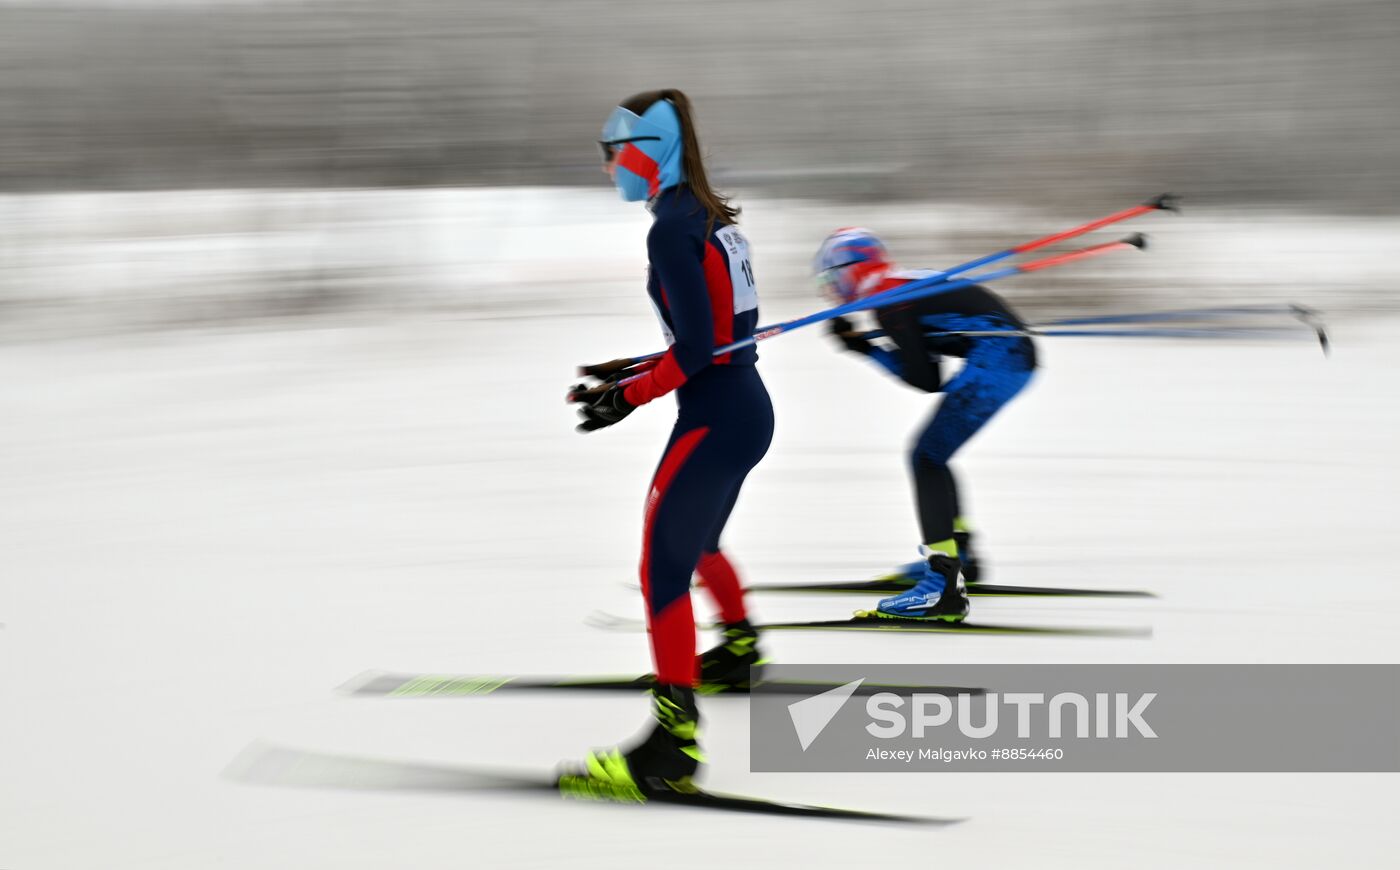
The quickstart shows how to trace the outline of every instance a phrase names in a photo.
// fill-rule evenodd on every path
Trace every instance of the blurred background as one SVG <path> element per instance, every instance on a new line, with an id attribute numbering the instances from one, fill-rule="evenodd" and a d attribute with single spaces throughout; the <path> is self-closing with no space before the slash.
<path id="1" fill-rule="evenodd" d="M 365 0 L 0 0 L 0 294 L 12 333 L 117 327 L 174 325 L 350 311 L 467 310 L 550 303 L 587 310 L 636 293 L 636 234 L 621 230 L 602 242 L 596 231 L 638 217 L 606 187 L 592 143 L 611 105 L 637 90 L 676 85 L 692 94 L 716 181 L 746 204 L 767 299 L 808 298 L 807 256 L 831 226 L 864 221 L 888 236 L 908 264 L 932 268 L 1169 190 L 1182 195 L 1193 219 L 1163 228 L 1177 248 L 1154 265 L 1105 263 L 1005 292 L 1031 311 L 1126 304 L 1305 294 L 1334 308 L 1393 307 L 1396 267 L 1380 256 L 1397 238 L 1400 191 L 1400 5 L 1388 0 L 1079 0 L 716 2 Z"/>
<path id="2" fill-rule="evenodd" d="M 7 120 L 0 177 L 8 190 L 56 190 L 327 186 L 596 185 L 599 179 L 588 144 L 610 104 L 634 91 L 669 84 L 689 89 L 698 100 L 717 171 L 734 182 L 799 195 L 1034 200 L 1077 204 L 1086 197 L 1137 196 L 1145 181 L 1169 182 L 1208 202 L 1246 202 L 1389 212 L 1400 197 L 1393 138 L 1400 129 L 1399 9 L 1387 0 L 1190 0 L 1167 4 L 1138 0 L 995 0 L 973 4 L 933 0 L 679 3 L 407 0 L 37 2 L 4 4 L 4 71 L 0 105 Z"/>

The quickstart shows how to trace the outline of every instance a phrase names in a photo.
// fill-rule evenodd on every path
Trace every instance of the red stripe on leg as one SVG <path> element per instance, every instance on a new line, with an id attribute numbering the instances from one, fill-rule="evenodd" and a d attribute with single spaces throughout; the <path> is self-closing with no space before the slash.
<path id="1" fill-rule="evenodd" d="M 655 668 L 660 681 L 693 686 L 696 678 L 694 617 L 688 587 L 689 575 L 679 580 L 688 586 L 676 600 L 669 603 L 660 614 L 653 614 L 653 585 L 651 581 L 652 542 L 657 512 L 671 484 L 685 462 L 708 433 L 708 427 L 699 427 L 680 436 L 669 448 L 656 472 L 646 503 L 640 577 L 647 613 Z M 684 652 L 686 658 L 677 659 Z"/>
<path id="2" fill-rule="evenodd" d="M 703 553 L 697 567 L 697 573 L 719 610 L 721 620 L 726 623 L 733 623 L 747 618 L 744 600 L 744 591 L 736 571 L 723 552 Z"/>
<path id="3" fill-rule="evenodd" d="M 667 606 L 660 614 L 652 615 L 648 607 L 648 618 L 655 672 L 658 683 L 694 687 L 698 679 L 698 668 L 695 624 L 691 596 L 687 593 Z"/>

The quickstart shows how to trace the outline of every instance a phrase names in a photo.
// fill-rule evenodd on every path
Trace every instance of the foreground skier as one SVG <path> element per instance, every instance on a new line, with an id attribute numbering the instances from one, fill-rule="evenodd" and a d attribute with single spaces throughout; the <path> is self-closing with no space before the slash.
<path id="1" fill-rule="evenodd" d="M 845 349 L 869 357 L 893 375 L 921 391 L 945 393 L 932 418 L 916 439 L 911 457 L 924 560 L 904 566 L 902 572 L 913 584 L 911 591 L 880 600 L 875 610 L 858 614 L 865 616 L 959 622 L 968 615 L 969 603 L 963 580 L 977 582 L 980 571 L 971 547 L 971 533 L 961 512 L 955 478 L 949 463 L 957 450 L 1028 383 L 1037 364 L 1034 343 L 1024 335 L 970 335 L 958 333 L 1013 332 L 1027 327 L 1004 301 L 981 286 L 971 286 L 876 310 L 877 320 L 894 348 L 879 346 L 844 318 L 832 319 L 830 329 Z M 937 273 L 896 270 L 879 238 L 863 228 L 845 228 L 834 232 L 821 244 L 814 267 L 827 292 L 844 303 L 879 293 L 898 293 L 899 286 Z M 940 359 L 944 355 L 965 358 L 958 375 L 945 382 Z"/>
<path id="2" fill-rule="evenodd" d="M 583 368 L 606 380 L 593 389 L 575 387 L 569 398 L 582 404 L 580 431 L 589 432 L 620 422 L 637 407 L 675 390 L 679 416 L 652 482 L 646 504 L 640 573 L 658 685 L 653 692 L 655 726 L 639 746 L 590 753 L 584 771 L 560 777 L 560 787 L 571 794 L 637 801 L 657 792 L 694 790 L 691 780 L 703 759 L 697 740 L 698 712 L 694 695 L 698 668 L 707 683 L 747 682 L 749 665 L 757 663 L 754 634 L 747 621 L 739 578 L 720 548 L 720 537 L 746 476 L 767 451 L 773 432 L 772 404 L 755 367 L 757 353 L 751 346 L 714 358 L 713 348 L 751 335 L 757 324 L 757 299 L 747 241 L 734 225 L 738 211 L 708 185 L 687 97 L 678 90 L 661 90 L 635 95 L 616 109 L 605 126 L 602 143 L 606 169 L 626 201 L 646 201 L 655 218 L 647 239 L 650 268 L 647 291 L 671 346 L 657 364 L 635 378 L 619 379 L 613 362 Z M 724 643 L 697 660 L 690 586 L 696 572 L 715 598 L 726 626 Z"/>

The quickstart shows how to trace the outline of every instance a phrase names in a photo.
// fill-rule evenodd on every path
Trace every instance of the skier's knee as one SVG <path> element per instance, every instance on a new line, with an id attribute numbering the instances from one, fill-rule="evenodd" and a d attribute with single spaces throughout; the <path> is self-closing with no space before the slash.
<path id="1" fill-rule="evenodd" d="M 946 470 L 951 458 L 947 451 L 931 446 L 920 444 L 913 451 L 911 455 L 911 466 L 915 473 L 922 471 L 942 471 Z"/>

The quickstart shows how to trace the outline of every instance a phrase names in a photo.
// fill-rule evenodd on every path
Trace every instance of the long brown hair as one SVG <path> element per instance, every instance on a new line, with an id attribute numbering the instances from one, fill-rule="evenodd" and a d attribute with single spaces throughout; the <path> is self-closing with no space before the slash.
<path id="1" fill-rule="evenodd" d="M 693 111 L 688 97 L 679 89 L 662 89 L 637 94 L 624 101 L 621 106 L 639 116 L 659 100 L 667 100 L 673 105 L 679 118 L 682 138 L 682 165 L 687 184 L 708 215 L 711 229 L 715 222 L 726 224 L 736 224 L 740 208 L 731 204 L 730 199 L 718 193 L 711 187 L 705 169 L 693 118 Z"/>

